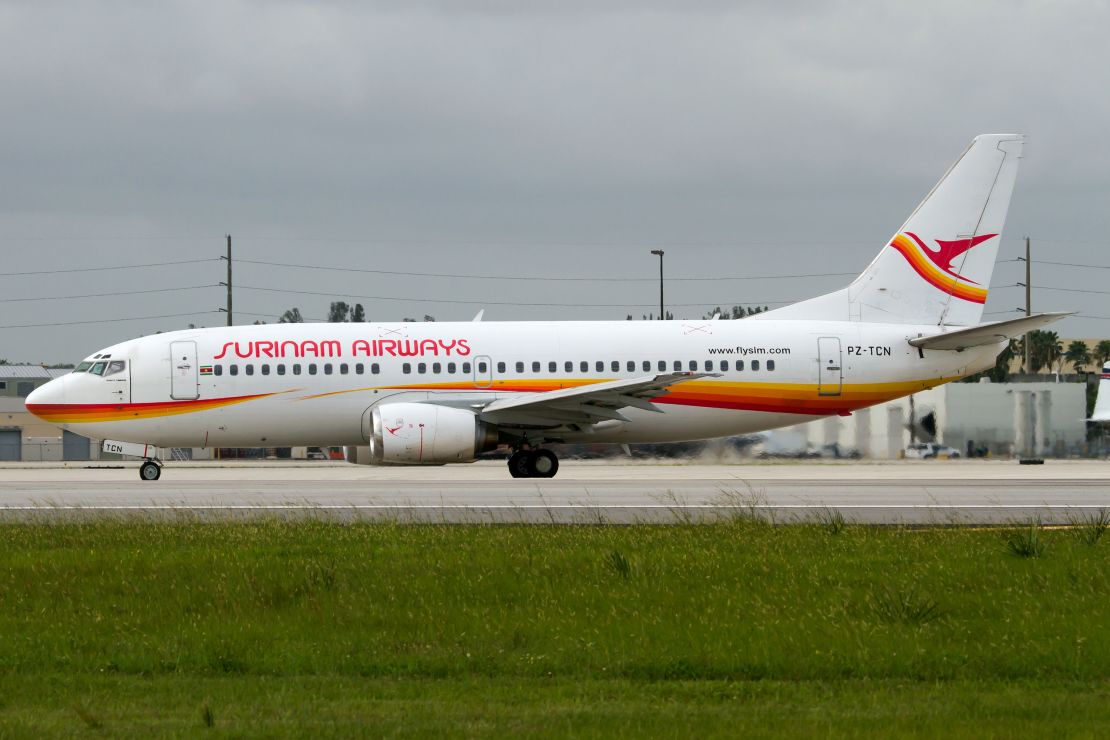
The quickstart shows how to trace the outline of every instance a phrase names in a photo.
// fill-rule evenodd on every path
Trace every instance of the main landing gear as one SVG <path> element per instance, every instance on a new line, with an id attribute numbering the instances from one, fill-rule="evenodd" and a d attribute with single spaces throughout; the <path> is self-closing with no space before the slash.
<path id="1" fill-rule="evenodd" d="M 139 467 L 139 474 L 141 479 L 145 481 L 154 481 L 160 479 L 161 468 L 161 464 L 153 459 L 148 459 Z"/>
<path id="2" fill-rule="evenodd" d="M 553 478 L 559 470 L 559 462 L 557 456 L 548 449 L 521 449 L 513 453 L 508 460 L 508 468 L 513 478 Z"/>

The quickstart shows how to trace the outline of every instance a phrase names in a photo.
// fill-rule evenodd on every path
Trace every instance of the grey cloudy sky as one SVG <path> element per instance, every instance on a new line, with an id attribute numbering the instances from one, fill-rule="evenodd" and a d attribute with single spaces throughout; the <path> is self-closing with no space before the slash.
<path id="1" fill-rule="evenodd" d="M 174 3 L 4 2 L 0 11 L 0 272 L 69 269 L 216 257 L 231 232 L 240 258 L 345 268 L 522 276 L 645 278 L 644 282 L 561 282 L 424 278 L 240 264 L 236 271 L 238 320 L 271 320 L 292 305 L 310 317 L 325 317 L 331 293 L 402 298 L 361 300 L 373 320 L 431 314 L 441 320 L 468 319 L 485 304 L 487 319 L 620 318 L 653 310 L 657 264 L 647 250 L 665 247 L 668 274 L 678 278 L 859 272 L 976 133 L 1018 131 L 1030 135 L 1000 258 L 1019 255 L 1022 235 L 1033 236 L 1036 259 L 1110 266 L 1110 45 L 1110 9 L 1105 2 L 756 3 L 514 2 L 191 2 Z M 38 328 L 0 328 L 0 357 L 34 361 L 69 361 L 115 341 L 160 330 L 222 323 L 218 314 L 93 324 L 71 322 L 215 310 L 224 301 L 221 288 L 44 302 L 11 299 L 212 285 L 223 279 L 221 262 L 157 268 L 0 277 L 0 326 L 61 322 Z M 680 316 L 698 316 L 719 303 L 798 300 L 842 285 L 847 277 L 668 282 L 668 301 Z M 1110 337 L 1109 295 L 1039 290 L 1034 308 L 1082 312 L 1059 326 L 1064 336 Z M 1110 291 L 1110 271 L 1038 265 L 1034 283 L 1061 288 Z M 997 287 L 986 310 L 1009 311 L 1023 302 L 1022 289 Z M 1005 262 L 995 270 L 996 287 L 1022 280 L 1020 263 Z M 252 290 L 246 286 L 327 294 L 311 295 Z"/>

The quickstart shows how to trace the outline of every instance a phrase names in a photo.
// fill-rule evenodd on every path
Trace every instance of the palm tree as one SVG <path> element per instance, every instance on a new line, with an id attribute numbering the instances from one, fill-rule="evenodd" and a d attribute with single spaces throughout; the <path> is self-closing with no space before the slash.
<path id="1" fill-rule="evenodd" d="M 1026 369 L 1026 372 L 1038 373 L 1044 367 L 1051 371 L 1054 363 L 1063 356 L 1063 348 L 1056 332 L 1041 330 L 1034 330 L 1027 333 L 1024 341 L 1029 342 L 1030 352 L 1030 363 L 1031 367 Z"/>
<path id="2" fill-rule="evenodd" d="M 1110 358 L 1110 340 L 1100 340 L 1096 346 L 1094 354 L 1094 359 L 1101 365 L 1105 364 Z"/>
<path id="3" fill-rule="evenodd" d="M 1077 373 L 1084 373 L 1084 367 L 1092 360 L 1089 348 L 1086 343 L 1080 340 L 1074 340 L 1070 342 L 1064 355 L 1064 359 L 1072 364 Z"/>

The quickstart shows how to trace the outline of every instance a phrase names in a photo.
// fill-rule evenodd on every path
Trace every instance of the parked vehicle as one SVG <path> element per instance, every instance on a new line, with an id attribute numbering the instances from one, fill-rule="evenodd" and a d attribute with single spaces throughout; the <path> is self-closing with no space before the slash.
<path id="1" fill-rule="evenodd" d="M 961 457 L 961 453 L 957 450 L 953 448 L 942 444 L 932 442 L 918 443 L 909 445 L 904 452 L 905 459 L 933 459 L 937 458 L 946 459 L 956 459 Z"/>

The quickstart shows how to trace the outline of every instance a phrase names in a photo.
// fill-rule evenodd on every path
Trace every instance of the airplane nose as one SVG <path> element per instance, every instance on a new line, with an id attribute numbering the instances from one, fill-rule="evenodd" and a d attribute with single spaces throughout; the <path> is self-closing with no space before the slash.
<path id="1" fill-rule="evenodd" d="M 29 412 L 38 416 L 37 410 L 41 410 L 45 407 L 65 403 L 65 382 L 68 377 L 64 376 L 50 381 L 32 391 L 25 400 L 25 406 Z"/>

